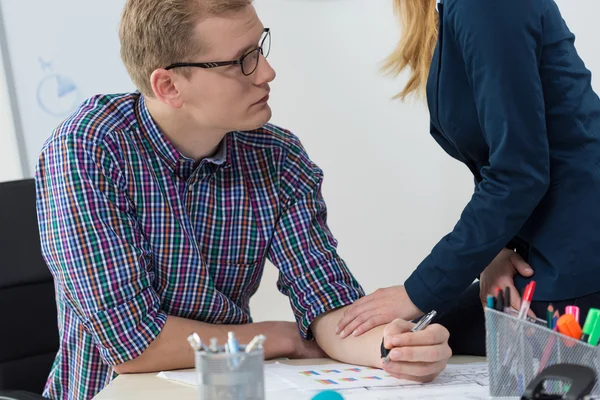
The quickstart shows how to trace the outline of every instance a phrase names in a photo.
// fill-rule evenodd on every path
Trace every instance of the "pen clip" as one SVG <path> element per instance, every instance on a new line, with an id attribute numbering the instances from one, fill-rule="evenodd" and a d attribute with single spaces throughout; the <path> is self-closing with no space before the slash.
<path id="1" fill-rule="evenodd" d="M 426 328 L 430 323 L 437 313 L 434 309 L 432 311 L 422 317 L 418 323 L 411 329 L 411 332 L 417 332 L 421 330 Z"/>

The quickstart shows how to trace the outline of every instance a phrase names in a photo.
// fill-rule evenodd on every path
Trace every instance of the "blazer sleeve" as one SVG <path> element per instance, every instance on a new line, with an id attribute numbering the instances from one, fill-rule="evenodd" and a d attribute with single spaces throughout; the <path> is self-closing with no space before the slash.
<path id="1" fill-rule="evenodd" d="M 444 310 L 462 293 L 516 234 L 531 215 L 549 187 L 549 147 L 546 128 L 544 95 L 539 70 L 539 61 L 541 57 L 545 2 L 514 0 L 447 0 L 444 8 L 445 40 L 454 40 L 461 52 L 465 68 L 476 104 L 479 121 L 489 148 L 489 165 L 481 170 L 482 179 L 453 230 L 438 243 L 404 284 L 413 303 L 424 313 L 432 309 Z"/>

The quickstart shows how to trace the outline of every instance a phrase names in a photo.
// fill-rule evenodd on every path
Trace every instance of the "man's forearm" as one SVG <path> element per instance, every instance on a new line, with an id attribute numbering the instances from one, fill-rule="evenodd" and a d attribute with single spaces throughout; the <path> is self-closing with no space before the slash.
<path id="1" fill-rule="evenodd" d="M 194 364 L 194 353 L 187 340 L 187 336 L 193 332 L 197 332 L 206 344 L 212 336 L 218 338 L 220 344 L 224 344 L 227 338 L 227 332 L 234 331 L 239 343 L 248 343 L 255 335 L 264 334 L 268 339 L 264 345 L 265 358 L 267 359 L 287 356 L 293 352 L 292 343 L 289 339 L 289 331 L 288 322 L 265 322 L 241 325 L 225 325 L 211 324 L 172 316 L 168 316 L 167 320 L 160 334 L 139 357 L 114 367 L 115 371 L 120 374 L 150 372 L 187 368 L 192 368 Z"/>
<path id="2" fill-rule="evenodd" d="M 337 322 L 342 318 L 345 308 L 341 308 L 321 315 L 314 320 L 311 327 L 314 336 L 321 349 L 332 358 L 347 363 L 375 367 L 380 367 L 380 346 L 383 335 L 384 326 L 377 327 L 369 331 L 358 337 L 349 336 L 343 340 L 336 332 Z"/>

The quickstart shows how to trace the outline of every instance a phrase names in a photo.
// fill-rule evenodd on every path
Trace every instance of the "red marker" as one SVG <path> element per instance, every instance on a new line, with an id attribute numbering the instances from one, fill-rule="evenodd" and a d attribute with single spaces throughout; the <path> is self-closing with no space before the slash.
<path id="1" fill-rule="evenodd" d="M 528 312 L 530 307 L 531 302 L 535 288 L 535 281 L 531 281 L 526 287 L 524 293 L 520 310 L 518 316 L 519 319 L 522 319 L 526 318 Z"/>

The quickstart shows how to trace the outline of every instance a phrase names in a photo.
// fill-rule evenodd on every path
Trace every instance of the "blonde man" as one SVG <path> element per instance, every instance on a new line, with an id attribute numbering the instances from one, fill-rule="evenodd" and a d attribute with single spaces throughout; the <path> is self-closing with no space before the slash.
<path id="1" fill-rule="evenodd" d="M 405 347 L 391 351 L 392 361 L 384 366 L 395 376 L 424 381 L 432 379 L 443 369 L 450 354 L 447 330 L 436 324 L 417 334 L 404 334 L 412 325 L 400 319 L 355 339 L 342 341 L 334 329 L 345 308 L 365 294 L 335 250 L 337 244 L 326 224 L 326 207 L 321 195 L 322 172 L 307 156 L 299 140 L 287 131 L 270 124 L 269 85 L 276 75 L 266 59 L 270 46 L 270 31 L 264 28 L 249 0 L 129 0 L 126 4 L 120 32 L 122 58 L 139 92 L 119 95 L 101 95 L 88 100 L 54 132 L 43 148 L 37 170 L 39 220 L 44 258 L 55 277 L 61 345 L 44 392 L 50 398 L 92 398 L 118 374 L 146 372 L 193 367 L 193 354 L 185 339 L 194 330 L 205 340 L 216 336 L 222 343 L 231 330 L 243 344 L 259 333 L 266 334 L 265 358 L 286 357 L 295 358 L 329 356 L 342 361 L 380 367 L 379 345 L 385 335 L 387 348 Z M 297 322 L 252 322 L 248 301 L 257 289 L 267 257 L 280 270 L 278 289 L 288 297 Z"/>

